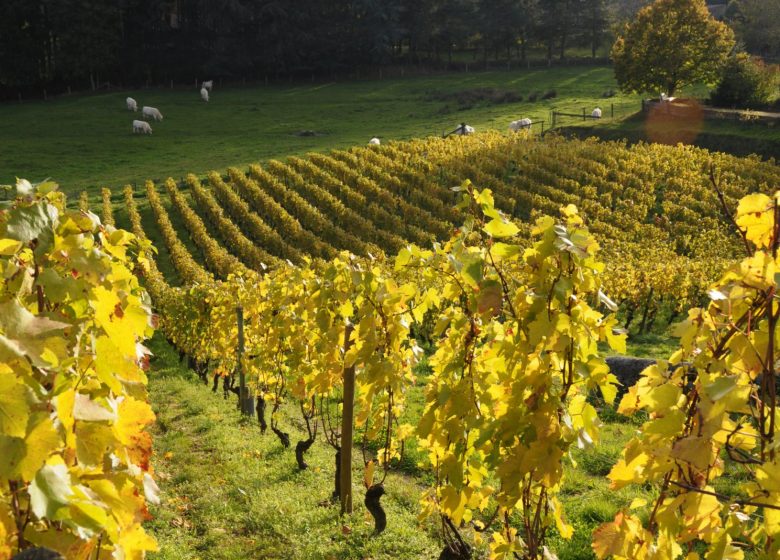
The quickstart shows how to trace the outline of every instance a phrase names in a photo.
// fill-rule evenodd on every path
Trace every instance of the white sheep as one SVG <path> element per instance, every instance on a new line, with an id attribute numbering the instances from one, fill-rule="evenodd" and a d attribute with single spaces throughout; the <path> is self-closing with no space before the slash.
<path id="1" fill-rule="evenodd" d="M 455 133 L 461 135 L 466 135 L 474 133 L 475 131 L 474 127 L 464 124 L 466 123 L 462 123 L 456 128 Z"/>
<path id="2" fill-rule="evenodd" d="M 212 90 L 213 86 L 213 80 L 209 80 L 207 81 L 203 81 L 202 84 L 202 89 L 206 89 L 210 91 Z"/>
<path id="3" fill-rule="evenodd" d="M 594 118 L 598 118 L 598 119 L 602 118 L 602 110 L 598 107 L 594 109 L 591 115 Z"/>
<path id="4" fill-rule="evenodd" d="M 152 134 L 152 129 L 149 123 L 145 121 L 141 120 L 133 120 L 133 133 L 137 133 Z"/>
<path id="5" fill-rule="evenodd" d="M 513 121 L 509 124 L 509 131 L 517 132 L 523 129 L 530 129 L 532 123 L 531 119 L 527 118 L 517 120 Z"/>
<path id="6" fill-rule="evenodd" d="M 381 143 L 379 138 L 375 137 L 374 137 L 370 139 L 368 143 L 370 145 L 380 145 Z"/>
<path id="7" fill-rule="evenodd" d="M 202 100 L 208 102 L 209 100 L 209 90 L 204 87 L 200 89 L 200 93 Z"/>
<path id="8" fill-rule="evenodd" d="M 126 99 L 127 109 L 131 111 L 137 111 L 137 102 L 131 97 L 127 97 Z"/>
<path id="9" fill-rule="evenodd" d="M 146 106 L 142 107 L 142 116 L 145 118 L 152 118 L 156 121 L 160 121 L 163 120 L 163 116 L 157 108 Z"/>

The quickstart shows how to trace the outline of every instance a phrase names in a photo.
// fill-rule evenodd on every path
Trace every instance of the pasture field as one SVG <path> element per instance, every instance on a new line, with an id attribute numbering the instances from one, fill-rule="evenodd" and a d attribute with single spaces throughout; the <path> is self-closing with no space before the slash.
<path id="1" fill-rule="evenodd" d="M 191 172 L 199 174 L 212 169 L 223 170 L 228 165 L 241 166 L 266 159 L 365 144 L 374 135 L 386 141 L 437 135 L 453 130 L 463 120 L 481 130 L 491 127 L 505 132 L 509 121 L 524 117 L 549 120 L 550 109 L 577 112 L 615 103 L 626 112 L 639 108 L 639 97 L 619 95 L 608 100 L 601 97 L 607 91 L 617 89 L 610 66 L 581 66 L 504 72 L 474 72 L 394 79 L 278 86 L 216 87 L 208 104 L 202 102 L 196 89 L 161 89 L 125 91 L 0 105 L 0 183 L 13 183 L 15 175 L 38 181 L 53 174 L 67 194 L 86 189 L 94 194 L 102 186 L 119 187 L 127 183 L 141 184 L 148 178 L 180 177 Z M 485 101 L 446 99 L 439 94 L 490 87 L 522 97 L 523 101 L 495 104 Z M 139 117 L 142 104 L 160 108 L 165 120 L 152 124 L 154 131 L 152 137 L 131 134 L 131 120 Z M 139 114 L 126 111 L 125 97 L 132 96 L 139 102 Z M 554 90 L 556 98 L 528 102 L 529 93 L 540 97 Z M 295 134 L 309 129 L 319 136 L 302 137 Z"/>

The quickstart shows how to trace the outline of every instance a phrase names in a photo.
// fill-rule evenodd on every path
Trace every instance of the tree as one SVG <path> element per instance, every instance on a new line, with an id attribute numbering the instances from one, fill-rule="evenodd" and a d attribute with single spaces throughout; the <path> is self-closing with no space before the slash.
<path id="1" fill-rule="evenodd" d="M 702 82 L 712 84 L 719 79 L 723 67 L 735 44 L 734 33 L 727 25 L 712 18 L 703 0 L 656 0 L 653 4 L 642 9 L 633 22 L 627 24 L 613 46 L 612 53 L 617 81 L 623 91 L 636 93 L 665 91 L 670 96 L 682 87 Z"/>
<path id="2" fill-rule="evenodd" d="M 43 78 L 48 78 L 51 72 L 48 63 L 48 55 L 50 47 L 46 26 L 45 14 L 39 1 L 27 0 L 6 0 L 0 4 L 0 84 L 13 85 L 25 85 L 34 84 Z"/>
<path id="3" fill-rule="evenodd" d="M 778 80 L 780 76 L 776 68 L 766 65 L 759 59 L 752 59 L 747 53 L 738 53 L 730 58 L 725 67 L 722 79 L 717 88 L 712 94 L 711 100 L 715 105 L 729 107 L 733 106 L 739 107 L 759 108 L 773 102 L 778 93 Z"/>
<path id="4" fill-rule="evenodd" d="M 780 0 L 733 0 L 729 5 L 726 13 L 726 17 L 734 27 L 738 37 L 744 43 L 749 52 L 763 56 L 780 56 Z"/>
<path id="5" fill-rule="evenodd" d="M 582 24 L 584 34 L 590 44 L 592 58 L 596 58 L 597 51 L 602 42 L 602 36 L 606 30 L 607 12 L 606 0 L 586 0 L 582 8 Z"/>

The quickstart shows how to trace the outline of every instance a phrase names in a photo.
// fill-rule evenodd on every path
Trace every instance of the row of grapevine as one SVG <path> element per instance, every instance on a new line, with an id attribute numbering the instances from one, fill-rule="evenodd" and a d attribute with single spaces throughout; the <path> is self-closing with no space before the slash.
<path id="1" fill-rule="evenodd" d="M 719 172 L 715 187 L 709 171 L 729 165 L 735 158 L 695 150 L 676 155 L 670 148 L 645 145 L 630 147 L 619 143 L 601 144 L 591 141 L 535 140 L 518 135 L 508 138 L 495 133 L 455 139 L 431 139 L 334 152 L 330 155 L 312 154 L 306 159 L 292 158 L 287 163 L 271 162 L 264 168 L 253 166 L 249 175 L 230 169 L 227 183 L 215 173 L 210 175 L 211 190 L 224 210 L 216 222 L 212 219 L 219 210 L 202 189 L 197 192 L 201 216 L 212 222 L 217 232 L 239 240 L 238 228 L 260 248 L 250 249 L 247 238 L 238 254 L 247 266 L 257 267 L 259 252 L 300 263 L 303 255 L 331 258 L 344 247 L 360 254 L 379 254 L 373 242 L 387 249 L 426 239 L 423 227 L 440 239 L 449 234 L 459 213 L 454 204 L 458 182 L 465 178 L 492 189 L 497 207 L 528 223 L 541 214 L 554 214 L 562 204 L 575 204 L 605 248 L 605 257 L 611 265 L 607 287 L 621 305 L 629 327 L 636 318 L 642 328 L 650 328 L 661 308 L 677 315 L 690 305 L 699 303 L 708 286 L 732 258 L 745 250 L 723 215 L 732 209 L 737 197 L 762 186 L 745 179 L 734 180 L 730 171 Z M 750 159 L 736 161 L 749 178 L 774 178 L 772 167 Z M 722 205 L 715 190 L 718 184 L 723 196 Z M 680 159 L 680 172 L 674 172 L 674 164 Z M 528 225 L 521 225 L 522 232 L 530 233 Z"/>
<path id="2" fill-rule="evenodd" d="M 298 220 L 290 214 L 254 180 L 235 168 L 229 168 L 228 172 L 232 186 L 235 190 L 266 223 L 273 226 L 276 231 L 298 249 L 315 257 L 330 258 L 336 254 L 336 250 L 330 245 L 324 242 L 310 231 L 304 228 Z"/>
<path id="3" fill-rule="evenodd" d="M 181 218 L 192 240 L 201 251 L 205 262 L 210 270 L 219 277 L 225 278 L 232 272 L 240 271 L 245 268 L 244 264 L 212 238 L 201 218 L 192 210 L 184 197 L 179 191 L 173 179 L 169 178 L 165 183 L 165 187 L 171 201 Z"/>
<path id="4" fill-rule="evenodd" d="M 102 201 L 101 214 L 101 218 L 104 225 L 109 226 L 107 225 L 114 226 L 115 224 L 113 212 L 113 205 L 111 201 L 111 191 L 107 188 L 103 188 L 101 192 Z"/>
<path id="5" fill-rule="evenodd" d="M 286 185 L 324 215 L 328 216 L 333 223 L 345 231 L 352 231 L 361 232 L 361 236 L 374 243 L 387 252 L 397 251 L 404 243 L 403 239 L 367 220 L 354 210 L 346 206 L 335 196 L 315 183 L 307 182 L 303 176 L 289 166 L 275 160 L 271 160 L 266 167 L 266 170 L 277 177 Z"/>
<path id="6" fill-rule="evenodd" d="M 86 210 L 68 210 L 54 183 L 36 185 L 20 180 L 13 200 L 6 202 L 0 216 L 0 271 L 0 335 L 3 339 L 0 366 L 0 559 L 32 547 L 48 547 L 68 559 L 107 558 L 140 558 L 158 546 L 144 528 L 148 503 L 159 503 L 150 460 L 152 438 L 146 430 L 155 418 L 147 399 L 145 371 L 150 353 L 141 343 L 151 336 L 155 322 L 148 297 L 133 272 L 145 267 L 149 243 L 110 225 L 102 225 L 98 217 Z"/>
<path id="7" fill-rule="evenodd" d="M 203 187 L 195 175 L 189 174 L 186 181 L 195 203 L 200 212 L 211 224 L 213 228 L 224 241 L 224 245 L 246 265 L 252 269 L 261 271 L 266 269 L 270 266 L 278 266 L 281 261 L 264 250 L 262 246 L 258 246 L 245 236 L 241 230 L 224 213 L 222 209 L 210 192 Z M 200 235 L 209 235 L 201 230 Z"/>
<path id="8" fill-rule="evenodd" d="M 152 181 L 146 181 L 146 193 L 148 202 L 154 214 L 157 225 L 161 233 L 173 265 L 182 281 L 188 285 L 208 282 L 212 277 L 200 264 L 196 262 L 179 238 L 177 233 L 171 222 L 167 212 Z"/>
<path id="9" fill-rule="evenodd" d="M 309 181 L 318 184 L 324 189 L 336 195 L 345 205 L 357 212 L 364 213 L 375 226 L 389 232 L 398 232 L 405 238 L 417 242 L 431 241 L 432 237 L 430 233 L 406 221 L 383 206 L 373 199 L 349 187 L 331 173 L 315 164 L 309 159 L 290 157 L 287 162 Z"/>
<path id="10" fill-rule="evenodd" d="M 265 222 L 257 213 L 252 211 L 249 205 L 238 195 L 234 189 L 227 185 L 218 173 L 213 172 L 208 174 L 209 184 L 215 197 L 230 216 L 236 225 L 258 245 L 279 258 L 288 260 L 296 264 L 301 263 L 303 256 L 301 251 L 286 242 L 279 233 Z"/>
<path id="11" fill-rule="evenodd" d="M 258 165 L 250 165 L 249 174 L 262 188 L 266 192 L 270 193 L 288 212 L 299 220 L 301 224 L 314 234 L 334 247 L 341 250 L 348 250 L 354 253 L 364 255 L 370 252 L 379 253 L 378 248 L 374 245 L 367 243 L 348 233 L 342 228 L 336 225 L 295 191 L 287 187 L 284 182 Z"/>

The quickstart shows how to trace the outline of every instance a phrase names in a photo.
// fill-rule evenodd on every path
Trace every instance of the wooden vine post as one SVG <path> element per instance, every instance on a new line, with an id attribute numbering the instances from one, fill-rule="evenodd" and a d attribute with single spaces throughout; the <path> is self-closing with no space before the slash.
<path id="1" fill-rule="evenodd" d="M 242 360 L 244 352 L 244 329 L 243 308 L 237 305 L 236 309 L 238 332 L 237 355 L 237 367 L 239 374 L 239 404 L 242 414 L 254 416 L 254 403 L 249 393 L 248 387 L 246 385 L 245 372 L 244 372 Z"/>
<path id="2" fill-rule="evenodd" d="M 352 452 L 354 409 L 355 379 L 355 372 L 354 365 L 345 366 L 343 372 L 343 379 L 344 387 L 341 434 L 340 465 L 340 494 L 341 514 L 353 512 L 352 493 Z M 354 326 L 348 322 L 345 329 L 344 338 L 344 352 L 345 358 L 351 346 L 351 334 Z"/>

